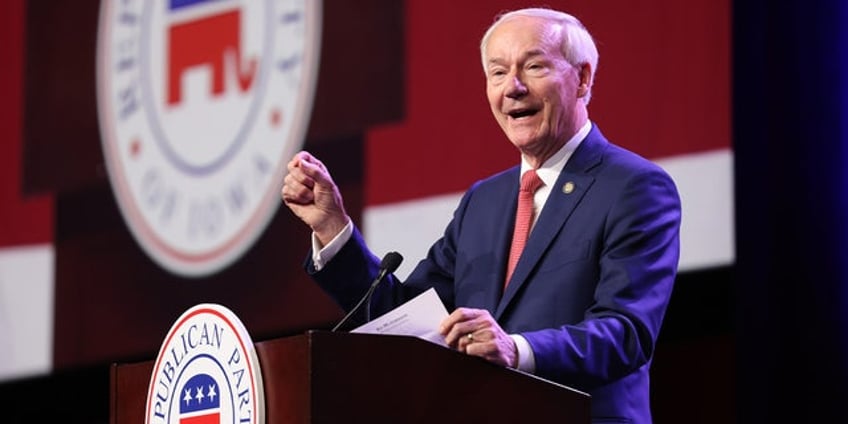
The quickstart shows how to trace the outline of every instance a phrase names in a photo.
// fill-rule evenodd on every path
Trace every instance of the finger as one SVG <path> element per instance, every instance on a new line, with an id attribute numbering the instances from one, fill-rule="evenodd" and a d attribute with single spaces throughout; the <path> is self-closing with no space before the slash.
<path id="1" fill-rule="evenodd" d="M 319 160 L 308 151 L 304 150 L 302 150 L 295 154 L 294 159 L 294 160 L 301 161 L 320 162 Z"/>
<path id="2" fill-rule="evenodd" d="M 301 157 L 304 152 L 299 152 L 292 157 L 287 164 L 287 170 L 290 172 L 298 166 L 301 160 Z"/>
<path id="3" fill-rule="evenodd" d="M 483 342 L 475 342 L 470 344 L 465 347 L 465 353 L 471 356 L 474 356 L 482 358 L 490 362 L 502 365 L 507 365 L 506 361 L 501 353 L 498 349 L 498 344 L 493 340 Z"/>
<path id="4" fill-rule="evenodd" d="M 474 340 L 470 342 L 465 344 L 463 351 L 468 355 L 482 357 L 488 359 L 487 356 L 488 352 L 490 349 L 490 343 L 480 340 L 475 336 Z"/>
<path id="5" fill-rule="evenodd" d="M 309 181 L 315 181 L 316 173 L 322 173 L 328 175 L 327 169 L 322 162 L 306 151 L 301 151 L 294 155 L 292 159 L 287 164 L 288 173 L 294 176 L 300 181 L 311 188 L 314 183 Z"/>
<path id="6" fill-rule="evenodd" d="M 445 318 L 442 324 L 442 329 L 445 339 L 449 346 L 453 346 L 460 350 L 471 340 L 467 334 L 474 333 L 479 327 L 479 322 L 476 321 L 480 314 L 480 310 L 476 309 L 463 308 L 459 308 Z M 462 340 L 464 336 L 467 340 Z"/>
<path id="7" fill-rule="evenodd" d="M 474 330 L 472 326 L 469 322 L 460 322 L 452 326 L 445 338 L 445 340 L 449 346 L 456 348 L 458 350 L 462 350 L 467 344 L 473 340 L 473 334 Z"/>
<path id="8" fill-rule="evenodd" d="M 473 319 L 474 315 L 473 309 L 461 307 L 456 309 L 443 320 L 440 324 L 440 331 L 443 335 L 447 335 L 455 325 L 461 322 Z"/>
<path id="9" fill-rule="evenodd" d="M 302 162 L 321 163 L 318 159 L 309 152 L 305 150 L 296 153 L 294 157 L 293 156 L 293 161 L 298 163 Z"/>
<path id="10" fill-rule="evenodd" d="M 467 308 L 458 308 L 441 322 L 439 331 L 444 337 L 449 346 L 456 347 L 460 336 L 464 335 L 462 331 L 466 330 L 467 325 L 460 325 L 464 322 L 472 318 L 471 310 Z"/>
<path id="11" fill-rule="evenodd" d="M 307 175 L 307 171 L 305 170 L 297 156 L 287 164 L 287 168 L 288 172 L 287 177 L 289 176 L 302 185 L 311 190 L 315 184 L 315 180 L 311 176 Z M 284 181 L 288 183 L 285 179 Z"/>
<path id="12" fill-rule="evenodd" d="M 319 184 L 325 186 L 330 186 L 334 184 L 325 166 L 316 159 L 314 162 L 305 160 L 300 161 L 298 169 L 301 171 L 305 178 L 311 179 L 315 184 Z"/>
<path id="13" fill-rule="evenodd" d="M 329 173 L 328 169 L 323 162 L 308 152 L 304 151 L 301 151 L 294 157 L 297 162 L 297 166 L 309 177 L 317 180 L 317 179 L 321 178 L 320 182 L 329 182 Z"/>
<path id="14" fill-rule="evenodd" d="M 286 204 L 307 205 L 314 204 L 314 194 L 311 190 L 307 189 L 303 186 L 299 189 L 288 186 L 284 186 L 281 192 L 282 199 Z"/>
<path id="15" fill-rule="evenodd" d="M 306 161 L 312 156 L 306 151 L 301 151 L 294 155 L 291 160 L 287 164 L 287 170 L 291 173 L 300 168 L 301 162 Z"/>
<path id="16" fill-rule="evenodd" d="M 294 175 L 290 173 L 284 177 L 284 183 L 281 189 L 281 195 L 283 200 L 288 203 L 303 204 L 308 204 L 314 202 L 314 194 L 311 188 Z"/>
<path id="17" fill-rule="evenodd" d="M 469 331 L 459 338 L 457 342 L 458 345 L 457 350 L 467 353 L 469 353 L 472 346 L 478 346 L 486 342 L 480 337 L 482 336 L 481 332 L 477 331 Z"/>

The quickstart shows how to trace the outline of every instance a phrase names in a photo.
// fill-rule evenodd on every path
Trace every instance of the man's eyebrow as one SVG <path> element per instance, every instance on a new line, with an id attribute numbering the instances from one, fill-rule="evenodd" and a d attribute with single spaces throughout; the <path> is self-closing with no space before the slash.
<path id="1" fill-rule="evenodd" d="M 525 52 L 520 56 L 520 60 L 524 61 L 534 57 L 539 56 L 545 55 L 545 51 L 542 49 L 533 49 Z M 499 65 L 506 61 L 505 59 L 498 57 L 488 58 L 487 64 L 492 65 Z"/>

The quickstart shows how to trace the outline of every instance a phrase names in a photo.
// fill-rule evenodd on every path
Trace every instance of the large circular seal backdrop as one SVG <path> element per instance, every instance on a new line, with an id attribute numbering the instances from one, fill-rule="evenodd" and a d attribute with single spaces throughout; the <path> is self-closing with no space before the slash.
<path id="1" fill-rule="evenodd" d="M 279 189 L 288 159 L 302 147 L 311 113 L 317 75 L 321 28 L 321 1 L 311 0 L 106 0 L 101 4 L 97 57 L 97 98 L 103 150 L 111 185 L 123 216 L 136 240 L 154 261 L 172 273 L 189 277 L 201 277 L 221 270 L 239 258 L 262 233 L 279 206 Z"/>

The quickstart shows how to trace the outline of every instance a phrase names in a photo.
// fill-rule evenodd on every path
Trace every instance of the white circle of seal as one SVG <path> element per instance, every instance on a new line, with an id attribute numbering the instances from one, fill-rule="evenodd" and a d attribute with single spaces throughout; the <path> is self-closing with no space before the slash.
<path id="1" fill-rule="evenodd" d="M 123 216 L 136 240 L 153 260 L 172 273 L 189 277 L 201 277 L 221 270 L 239 258 L 262 233 L 279 206 L 279 189 L 288 159 L 302 147 L 310 117 L 317 75 L 321 27 L 321 1 L 311 0 L 159 0 L 144 1 L 104 0 L 101 5 L 97 55 L 98 110 L 104 156 L 112 188 Z"/>
<path id="2" fill-rule="evenodd" d="M 265 424 L 264 388 L 258 358 L 253 344 L 245 327 L 232 311 L 218 304 L 201 304 L 193 307 L 182 314 L 169 331 L 161 347 L 154 365 L 147 396 L 145 419 L 146 424 L 224 423 Z"/>

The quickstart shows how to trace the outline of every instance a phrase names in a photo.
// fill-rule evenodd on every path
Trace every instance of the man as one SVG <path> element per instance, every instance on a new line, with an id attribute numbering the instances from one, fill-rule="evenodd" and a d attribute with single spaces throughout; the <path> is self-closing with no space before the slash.
<path id="1" fill-rule="evenodd" d="M 676 189 L 669 176 L 653 163 L 608 142 L 588 118 L 587 109 L 598 55 L 592 38 L 579 21 L 570 15 L 547 9 L 523 9 L 500 16 L 480 42 L 488 97 L 494 118 L 521 154 L 521 164 L 476 183 L 466 192 L 443 235 L 402 285 L 392 276 L 374 294 L 372 307 L 376 314 L 384 312 L 433 286 L 451 313 L 440 329 L 450 347 L 504 366 L 517 368 L 591 393 L 594 421 L 650 423 L 649 367 L 676 273 L 679 253 L 680 202 Z M 370 253 L 346 214 L 338 190 L 322 162 L 303 151 L 290 162 L 281 195 L 288 207 L 313 229 L 313 251 L 306 270 L 347 310 L 360 299 L 377 272 L 379 259 Z M 520 183 L 535 172 L 541 181 L 518 202 Z M 514 227 L 533 227 L 529 236 L 513 234 Z M 525 248 L 516 241 L 526 237 Z"/>

